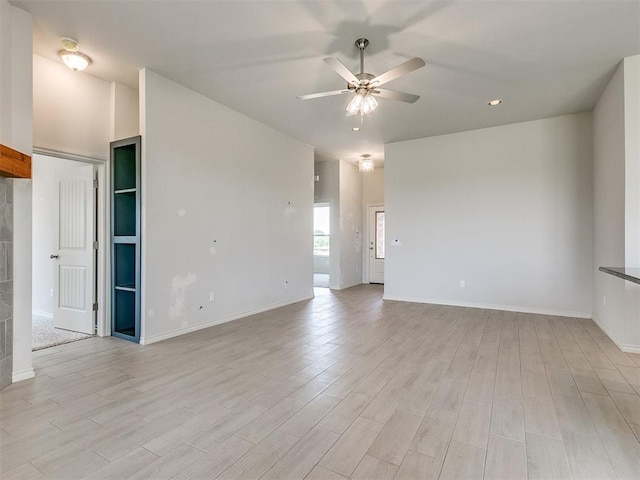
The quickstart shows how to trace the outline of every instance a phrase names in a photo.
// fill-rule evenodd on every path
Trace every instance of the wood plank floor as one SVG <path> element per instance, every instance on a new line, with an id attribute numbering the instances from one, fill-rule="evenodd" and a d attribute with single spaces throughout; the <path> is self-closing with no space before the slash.
<path id="1" fill-rule="evenodd" d="M 345 479 L 493 478 L 497 479 L 640 478 L 640 356 L 622 352 L 589 320 L 465 308 L 382 301 L 382 287 L 367 284 L 336 293 L 325 292 L 310 300 L 144 347 L 112 338 L 93 338 L 36 353 L 34 360 L 37 378 L 12 385 L 0 393 L 0 476 L 5 480 L 22 478 L 177 479 Z"/>

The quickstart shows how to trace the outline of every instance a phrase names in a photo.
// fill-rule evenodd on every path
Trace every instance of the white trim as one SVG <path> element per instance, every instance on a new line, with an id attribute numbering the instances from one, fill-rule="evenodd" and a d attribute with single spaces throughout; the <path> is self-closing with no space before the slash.
<path id="1" fill-rule="evenodd" d="M 97 283 L 94 287 L 96 294 L 95 302 L 97 302 L 99 307 L 96 316 L 97 336 L 103 337 L 111 335 L 110 317 L 111 305 L 111 298 L 109 294 L 110 278 L 110 204 L 109 200 L 110 182 L 110 176 L 107 170 L 109 166 L 109 158 L 105 158 L 71 153 L 43 147 L 33 146 L 33 154 L 42 155 L 94 165 L 98 179 L 97 212 L 96 224 L 97 226 L 96 237 L 98 241 L 98 249 L 95 267 L 98 273 L 97 278 Z"/>
<path id="2" fill-rule="evenodd" d="M 35 372 L 33 368 L 29 368 L 24 370 L 12 373 L 12 383 L 14 383 L 25 380 L 36 377 L 35 376 Z"/>
<path id="3" fill-rule="evenodd" d="M 140 345 L 147 345 L 203 329 L 256 314 L 282 307 L 303 301 L 306 301 L 314 298 L 314 295 L 309 295 L 270 305 L 253 310 L 247 311 L 218 319 L 208 322 L 190 326 L 186 328 L 178 329 L 159 335 L 148 337 L 140 336 Z"/>
<path id="4" fill-rule="evenodd" d="M 108 162 L 108 158 L 98 157 L 80 154 L 75 154 L 48 148 L 44 147 L 34 146 L 33 149 L 33 154 L 37 154 L 69 160 L 77 161 L 85 163 L 100 164 L 104 164 Z"/>
<path id="5" fill-rule="evenodd" d="M 373 203 L 366 203 L 363 214 L 365 218 L 363 223 L 365 230 L 363 237 L 364 239 L 362 246 L 363 254 L 362 283 L 366 284 L 370 284 L 370 255 L 369 244 L 371 240 L 371 221 L 370 208 L 382 208 L 386 210 L 384 203 L 375 202 Z"/>
<path id="6" fill-rule="evenodd" d="M 621 343 L 615 337 L 602 323 L 598 321 L 595 315 L 592 319 L 594 322 L 620 350 L 626 353 L 640 354 L 640 346 Z"/>
<path id="7" fill-rule="evenodd" d="M 591 319 L 593 315 L 589 312 L 583 312 L 559 310 L 533 307 L 528 307 L 508 305 L 489 304 L 466 302 L 461 302 L 445 300 L 427 299 L 423 299 L 385 295 L 382 300 L 404 301 L 402 302 L 424 303 L 440 305 L 456 306 L 506 311 L 568 317 L 577 318 Z"/>
<path id="8" fill-rule="evenodd" d="M 32 309 L 32 315 L 34 316 L 45 317 L 43 318 L 53 319 L 53 314 L 51 313 L 38 310 Z"/>
<path id="9" fill-rule="evenodd" d="M 98 249 L 96 261 L 96 267 L 98 271 L 96 290 L 96 300 L 98 307 L 96 322 L 97 328 L 96 335 L 102 337 L 111 335 L 110 313 L 111 309 L 111 297 L 109 293 L 110 285 L 110 203 L 109 199 L 110 185 L 110 175 L 108 171 L 110 165 L 106 162 L 97 167 L 98 188 L 97 209 L 97 228 L 96 237 L 98 240 Z"/>

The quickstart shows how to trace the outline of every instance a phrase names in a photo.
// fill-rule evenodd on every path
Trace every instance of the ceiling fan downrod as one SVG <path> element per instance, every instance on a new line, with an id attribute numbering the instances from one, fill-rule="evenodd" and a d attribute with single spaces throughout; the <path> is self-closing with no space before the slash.
<path id="1" fill-rule="evenodd" d="M 360 51 L 360 74 L 364 74 L 364 52 L 369 43 L 369 40 L 365 38 L 360 38 L 355 41 L 356 48 L 357 47 Z"/>

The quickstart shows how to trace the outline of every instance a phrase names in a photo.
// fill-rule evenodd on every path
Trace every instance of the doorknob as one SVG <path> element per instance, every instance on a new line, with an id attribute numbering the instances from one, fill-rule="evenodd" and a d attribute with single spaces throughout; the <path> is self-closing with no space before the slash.
<path id="1" fill-rule="evenodd" d="M 59 257 L 59 255 L 52 255 L 54 254 L 50 255 L 50 259 L 58 259 Z"/>

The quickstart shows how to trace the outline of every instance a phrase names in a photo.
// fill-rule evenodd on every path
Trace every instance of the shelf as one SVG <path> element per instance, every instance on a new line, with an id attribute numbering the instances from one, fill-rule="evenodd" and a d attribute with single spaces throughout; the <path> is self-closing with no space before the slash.
<path id="1" fill-rule="evenodd" d="M 130 244 L 135 245 L 137 242 L 137 237 L 135 236 L 114 236 L 113 239 L 113 243 L 116 244 Z"/>
<path id="2" fill-rule="evenodd" d="M 119 194 L 132 193 L 136 193 L 138 189 L 134 188 L 130 188 L 126 189 L 115 190 L 114 193 L 114 194 L 118 195 Z"/>
<path id="3" fill-rule="evenodd" d="M 136 290 L 134 286 L 119 286 L 117 285 L 113 288 L 115 288 L 115 290 L 131 292 L 136 292 Z"/>

